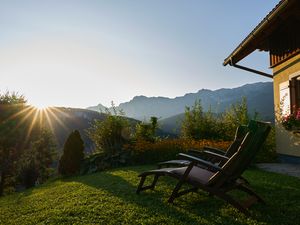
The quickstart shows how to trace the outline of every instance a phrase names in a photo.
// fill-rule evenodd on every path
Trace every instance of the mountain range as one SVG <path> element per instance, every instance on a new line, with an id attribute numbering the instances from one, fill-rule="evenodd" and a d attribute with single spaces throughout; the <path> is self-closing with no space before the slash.
<path id="1" fill-rule="evenodd" d="M 200 100 L 204 111 L 208 111 L 210 109 L 215 113 L 220 113 L 225 111 L 231 105 L 239 101 L 241 101 L 242 97 L 246 97 L 249 113 L 252 114 L 258 112 L 261 118 L 264 119 L 274 121 L 273 96 L 273 86 L 272 82 L 260 82 L 258 83 L 248 84 L 235 88 L 225 88 L 214 90 L 202 89 L 195 93 L 190 93 L 175 98 L 159 97 L 136 96 L 128 102 L 122 103 L 115 108 L 123 111 L 127 117 L 133 118 L 139 120 L 147 120 L 152 116 L 158 117 L 162 121 L 180 114 L 184 113 L 186 107 L 192 106 L 196 100 Z M 97 106 L 88 107 L 89 110 L 102 111 L 106 108 L 100 104 Z"/>

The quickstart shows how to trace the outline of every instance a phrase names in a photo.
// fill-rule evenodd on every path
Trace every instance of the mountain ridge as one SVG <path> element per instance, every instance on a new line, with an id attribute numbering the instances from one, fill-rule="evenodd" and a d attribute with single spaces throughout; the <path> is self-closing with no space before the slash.
<path id="1" fill-rule="evenodd" d="M 204 111 L 211 109 L 215 113 L 220 113 L 225 111 L 230 105 L 240 101 L 242 97 L 246 97 L 249 111 L 251 113 L 257 112 L 265 118 L 273 119 L 274 115 L 273 102 L 273 86 L 272 82 L 257 82 L 259 83 L 246 84 L 242 86 L 234 88 L 223 88 L 215 90 L 201 89 L 194 93 L 186 93 L 185 95 L 172 98 L 158 96 L 160 97 L 148 97 L 141 95 L 133 97 L 130 101 L 119 104 L 115 109 L 120 109 L 129 117 L 140 120 L 148 120 L 151 116 L 155 116 L 159 118 L 164 119 L 183 113 L 186 106 L 191 107 L 196 100 L 200 100 Z M 98 111 L 97 108 L 92 106 L 86 109 Z"/>

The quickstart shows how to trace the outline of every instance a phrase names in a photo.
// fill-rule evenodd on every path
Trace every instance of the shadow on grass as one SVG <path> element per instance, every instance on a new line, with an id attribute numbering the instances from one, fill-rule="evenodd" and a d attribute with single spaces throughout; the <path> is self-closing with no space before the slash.
<path id="1" fill-rule="evenodd" d="M 199 194 L 191 193 L 176 199 L 174 204 L 167 203 L 168 198 L 172 191 L 176 182 L 173 178 L 161 177 L 154 192 L 150 190 L 145 191 L 138 195 L 135 193 L 139 180 L 137 176 L 139 172 L 146 170 L 150 167 L 129 167 L 90 175 L 73 180 L 95 188 L 103 190 L 120 199 L 126 203 L 136 205 L 140 208 L 146 209 L 146 211 L 154 216 L 160 215 L 160 216 L 183 222 L 187 224 L 195 224 L 200 222 L 206 224 L 255 224 L 259 223 L 274 224 L 294 224 L 295 221 L 300 221 L 299 212 L 299 208 L 296 204 L 297 199 L 300 199 L 300 181 L 291 179 L 284 177 L 285 180 L 291 181 L 283 183 L 278 180 L 273 180 L 275 176 L 271 174 L 257 170 L 252 170 L 245 175 L 250 181 L 254 189 L 265 198 L 267 205 L 259 204 L 254 205 L 250 210 L 253 215 L 251 218 L 247 218 L 232 207 L 223 201 L 213 197 L 208 197 L 206 193 L 202 192 Z M 294 207 L 289 209 L 288 205 Z"/>

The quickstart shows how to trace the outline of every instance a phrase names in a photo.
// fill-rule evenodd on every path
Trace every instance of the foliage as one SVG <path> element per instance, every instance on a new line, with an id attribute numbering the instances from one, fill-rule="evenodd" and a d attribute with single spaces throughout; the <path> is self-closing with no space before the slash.
<path id="1" fill-rule="evenodd" d="M 32 147 L 37 164 L 37 166 L 39 174 L 39 182 L 44 182 L 51 176 L 51 172 L 53 167 L 53 163 L 57 160 L 57 152 L 58 154 L 57 147 L 53 135 L 49 130 L 43 129 L 36 140 L 32 142 Z"/>
<path id="2" fill-rule="evenodd" d="M 183 138 L 199 140 L 200 139 L 204 137 L 203 132 L 205 132 L 205 127 L 203 126 L 204 116 L 204 115 L 200 100 L 196 101 L 195 100 L 194 106 L 191 107 L 193 108 L 187 107 L 186 106 L 185 113 L 185 117 L 182 123 L 181 133 Z"/>
<path id="3" fill-rule="evenodd" d="M 136 125 L 136 130 L 135 135 L 136 139 L 141 140 L 143 140 L 153 142 L 157 139 L 156 135 L 156 131 L 158 127 L 158 118 L 156 117 L 151 117 L 150 119 L 150 123 L 141 122 Z"/>
<path id="4" fill-rule="evenodd" d="M 132 161 L 131 157 L 130 152 L 126 151 L 121 151 L 114 155 L 109 155 L 105 154 L 102 152 L 98 153 L 94 153 L 90 155 L 87 156 L 84 160 L 83 164 L 81 168 L 81 174 L 86 174 L 93 173 L 99 171 L 103 171 L 103 170 L 122 166 L 127 165 L 129 165 Z"/>
<path id="5" fill-rule="evenodd" d="M 10 178 L 14 176 L 15 168 L 15 164 L 21 152 L 25 145 L 27 140 L 26 135 L 25 129 L 27 124 L 23 120 L 19 113 L 27 109 L 25 97 L 16 93 L 10 93 L 8 92 L 4 94 L 0 94 L 0 158 L 0 196 L 3 195 L 4 189 L 7 185 L 6 181 Z"/>
<path id="6" fill-rule="evenodd" d="M 241 101 L 231 105 L 222 115 L 220 124 L 218 125 L 223 135 L 223 139 L 228 140 L 232 139 L 235 135 L 236 129 L 239 125 L 247 125 L 251 119 L 256 119 L 257 115 L 257 113 L 251 118 L 250 117 L 248 113 L 247 101 L 245 97 L 242 97 Z"/>
<path id="7" fill-rule="evenodd" d="M 266 140 L 259 151 L 255 158 L 255 163 L 270 163 L 275 162 L 277 161 L 277 157 L 275 139 L 275 129 L 273 125 L 271 129 L 271 130 Z"/>
<path id="8" fill-rule="evenodd" d="M 41 183 L 45 182 L 51 175 L 54 171 L 53 164 L 56 159 L 57 155 L 57 147 L 54 140 L 53 136 L 51 132 L 43 128 L 40 133 L 35 140 L 32 141 L 29 148 L 25 150 L 18 161 L 18 177 L 21 184 L 25 185 L 26 188 L 33 186 L 36 182 Z"/>
<path id="9" fill-rule="evenodd" d="M 130 153 L 130 159 L 132 164 L 136 164 L 155 163 L 161 161 L 168 160 L 176 158 L 177 153 L 186 152 L 191 149 L 196 149 L 201 150 L 205 146 L 216 147 L 214 148 L 225 149 L 229 146 L 230 142 L 226 141 L 222 141 L 200 140 L 176 139 L 164 139 L 154 143 L 143 140 L 139 140 L 135 143 L 126 146 L 126 150 Z"/>
<path id="10" fill-rule="evenodd" d="M 59 161 L 59 165 L 58 169 L 60 174 L 65 175 L 70 175 L 78 173 L 80 170 L 81 164 L 84 158 L 84 144 L 82 139 L 81 138 L 79 131 L 75 130 L 76 131 L 71 132 L 64 145 L 63 151 L 63 155 L 61 157 Z"/>
<path id="11" fill-rule="evenodd" d="M 290 111 L 291 110 L 285 111 L 284 112 L 285 106 L 285 99 L 289 96 L 287 95 L 288 94 L 284 95 L 280 101 L 280 103 L 277 108 L 279 109 L 275 112 L 276 114 L 276 119 L 279 124 L 283 124 L 281 125 L 287 130 L 296 130 L 300 129 L 300 108 L 297 109 L 296 106 L 293 106 L 293 113 L 289 113 Z"/>
<path id="12" fill-rule="evenodd" d="M 97 153 L 87 156 L 84 161 L 81 172 L 82 174 L 91 173 L 102 170 L 127 165 L 136 165 L 148 163 L 155 163 L 161 161 L 168 160 L 176 158 L 178 153 L 182 152 L 186 152 L 190 149 L 197 149 L 201 150 L 205 146 L 209 146 L 222 149 L 226 149 L 231 142 L 225 141 L 196 140 L 178 139 L 163 139 L 155 142 L 139 139 L 134 142 L 124 145 L 123 151 L 117 154 L 113 155 L 109 155 L 102 153 Z"/>
<path id="13" fill-rule="evenodd" d="M 248 112 L 247 101 L 247 100 L 244 96 L 241 101 L 231 105 L 231 106 L 226 112 L 223 118 L 224 119 L 226 123 L 237 125 L 244 124 L 248 124 L 249 120 L 250 120 Z"/>
<path id="14" fill-rule="evenodd" d="M 95 145 L 95 152 L 102 152 L 108 155 L 113 155 L 117 154 L 122 151 L 122 148 L 124 144 L 128 143 L 130 136 L 130 126 L 128 120 L 124 116 L 123 112 L 117 112 L 114 106 L 113 109 L 113 113 L 107 110 L 107 117 L 103 121 L 95 120 L 91 127 L 87 130 L 88 135 L 93 141 Z"/>
<path id="15" fill-rule="evenodd" d="M 29 188 L 34 186 L 39 176 L 38 167 L 37 169 L 37 164 L 34 159 L 29 160 L 31 161 L 24 161 L 20 166 L 20 170 L 18 176 L 18 178 L 21 183 L 21 184 L 25 186 L 25 188 Z"/>
<path id="16" fill-rule="evenodd" d="M 256 169 L 247 170 L 243 175 L 250 183 L 253 188 L 263 197 L 267 204 L 256 203 L 250 209 L 252 217 L 246 217 L 231 206 L 216 197 L 209 196 L 201 192 L 188 194 L 179 198 L 176 204 L 169 204 L 167 200 L 175 185 L 174 179 L 167 177 L 161 177 L 155 191 L 146 191 L 137 196 L 135 192 L 139 179 L 138 174 L 143 171 L 155 168 L 155 164 L 150 166 L 130 167 L 116 169 L 84 176 L 72 177 L 65 179 L 58 179 L 33 189 L 0 198 L 0 224 L 102 224 L 176 224 L 180 225 L 189 224 L 216 225 L 222 224 L 227 225 L 292 225 L 300 221 L 300 207 L 297 200 L 300 195 L 300 179 L 263 171 Z"/>
<path id="17" fill-rule="evenodd" d="M 214 115 L 211 110 L 211 109 L 207 112 L 203 112 L 200 100 L 196 101 L 192 107 L 186 107 L 185 113 L 185 117 L 182 123 L 182 129 L 181 133 L 183 138 L 198 140 L 203 139 L 217 139 L 230 140 L 234 137 L 235 131 L 238 126 L 242 124 L 248 124 L 250 118 L 248 114 L 246 98 L 242 98 L 242 100 L 230 106 L 226 111 L 226 112 L 220 115 Z"/>
<path id="18" fill-rule="evenodd" d="M 300 107 L 297 111 L 296 109 L 295 112 L 291 114 L 284 116 L 281 117 L 281 123 L 285 129 L 290 130 L 296 129 L 300 129 Z"/>

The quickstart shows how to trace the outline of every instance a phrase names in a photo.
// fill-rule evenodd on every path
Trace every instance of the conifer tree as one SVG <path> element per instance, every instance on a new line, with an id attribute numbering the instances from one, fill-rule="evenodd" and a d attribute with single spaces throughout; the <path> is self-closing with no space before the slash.
<path id="1" fill-rule="evenodd" d="M 80 171 L 80 167 L 84 157 L 84 143 L 82 139 L 78 130 L 74 130 L 69 136 L 66 141 L 64 145 L 63 154 L 60 159 L 59 162 L 59 167 L 58 169 L 60 174 L 65 175 L 72 175 L 77 173 Z"/>

